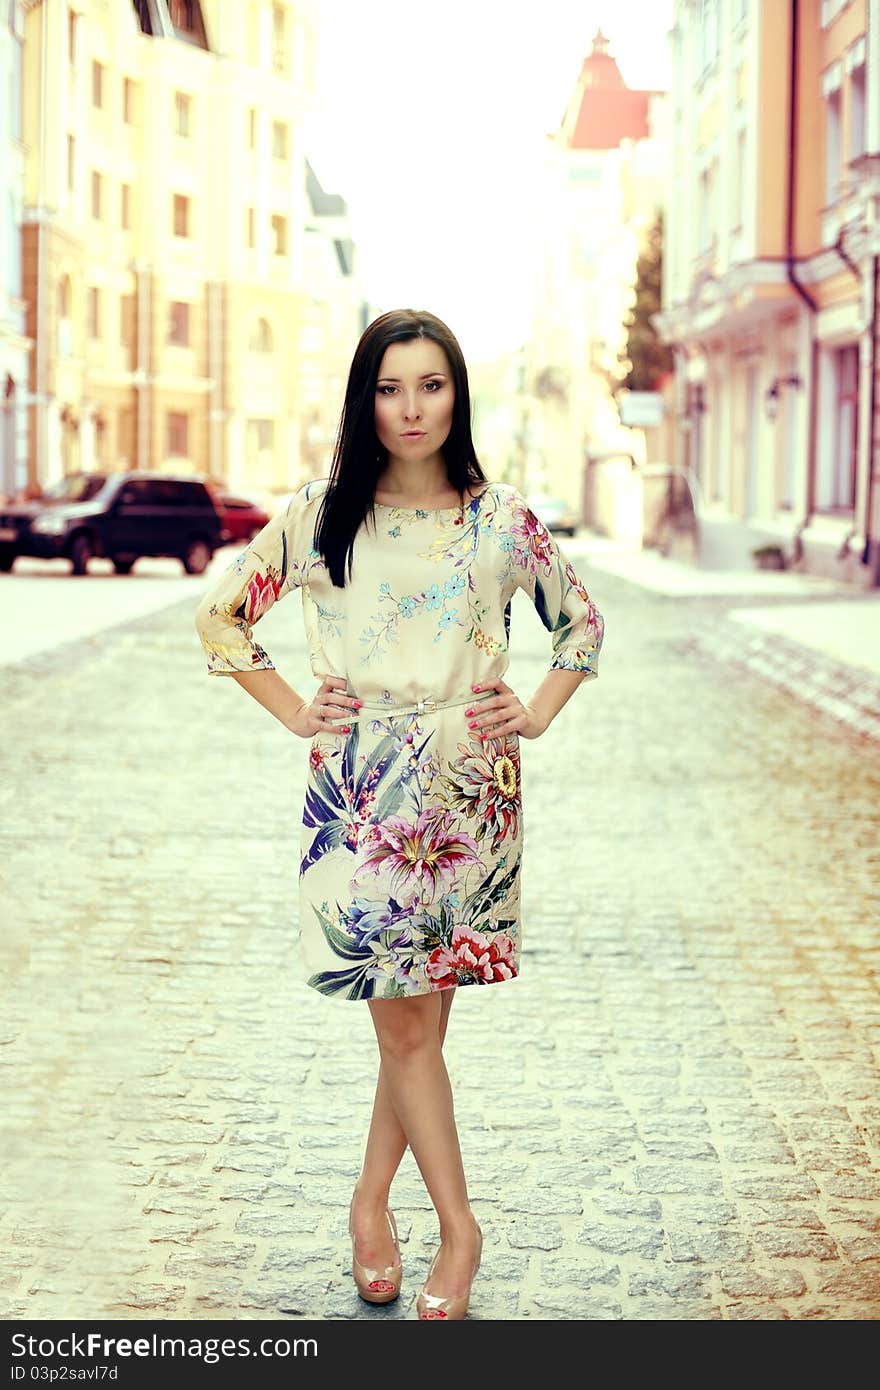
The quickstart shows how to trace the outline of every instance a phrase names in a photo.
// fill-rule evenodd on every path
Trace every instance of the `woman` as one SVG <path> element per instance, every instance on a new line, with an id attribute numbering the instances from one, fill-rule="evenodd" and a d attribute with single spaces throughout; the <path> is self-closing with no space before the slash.
<path id="1" fill-rule="evenodd" d="M 468 378 L 460 346 L 447 326 L 426 311 L 385 313 L 367 327 L 354 354 L 329 478 L 307 483 L 223 573 L 199 605 L 196 622 L 212 674 L 231 675 L 290 731 L 311 741 L 301 840 L 299 967 L 306 983 L 331 999 L 367 1000 L 377 1036 L 380 1062 L 370 1131 L 349 1214 L 354 1279 L 363 1299 L 384 1303 L 398 1296 L 403 1275 L 396 1226 L 388 1206 L 391 1182 L 409 1144 L 439 1218 L 440 1245 L 416 1304 L 421 1319 L 465 1318 L 483 1236 L 470 1208 L 442 1047 L 456 987 L 514 980 L 520 965 L 520 869 L 523 835 L 519 740 L 538 738 L 583 680 L 596 677 L 605 621 L 549 532 L 511 484 L 486 482 L 471 439 Z M 311 700 L 291 689 L 252 635 L 252 624 L 293 588 L 301 589 L 312 671 L 320 685 Z M 524 703 L 505 680 L 512 594 L 523 587 L 552 635 L 551 667 L 531 699 Z"/>

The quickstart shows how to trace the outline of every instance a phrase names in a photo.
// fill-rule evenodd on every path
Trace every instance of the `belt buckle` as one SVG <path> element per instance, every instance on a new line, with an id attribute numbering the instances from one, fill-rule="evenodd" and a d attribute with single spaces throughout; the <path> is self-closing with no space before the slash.
<path id="1" fill-rule="evenodd" d="M 417 711 L 420 715 L 428 711 L 435 711 L 437 707 L 437 700 L 432 698 L 433 699 L 419 700 L 417 703 Z"/>

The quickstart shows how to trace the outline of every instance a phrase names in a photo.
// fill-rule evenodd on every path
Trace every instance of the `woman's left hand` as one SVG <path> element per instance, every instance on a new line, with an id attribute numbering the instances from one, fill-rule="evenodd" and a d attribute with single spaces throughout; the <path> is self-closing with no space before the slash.
<path id="1" fill-rule="evenodd" d="M 530 703 L 523 704 L 513 690 L 504 680 L 499 678 L 473 687 L 475 694 L 494 689 L 498 694 L 476 700 L 466 708 L 474 712 L 466 715 L 469 728 L 476 737 L 491 737 L 514 732 L 525 738 L 533 739 L 539 736 L 547 726 Z"/>

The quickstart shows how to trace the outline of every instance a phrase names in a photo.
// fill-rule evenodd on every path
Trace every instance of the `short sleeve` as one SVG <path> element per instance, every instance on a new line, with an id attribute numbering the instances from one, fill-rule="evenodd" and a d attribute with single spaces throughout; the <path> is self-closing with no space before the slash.
<path id="1" fill-rule="evenodd" d="M 549 668 L 584 672 L 585 678 L 596 678 L 598 674 L 598 659 L 604 639 L 604 619 L 568 557 L 549 530 L 518 491 L 513 490 L 510 531 L 513 540 L 512 557 L 516 565 L 517 582 L 529 595 L 545 628 L 552 634 L 552 660 Z"/>
<path id="2" fill-rule="evenodd" d="M 253 639 L 252 627 L 274 604 L 293 589 L 301 587 L 303 572 L 314 537 L 305 535 L 304 515 L 308 496 L 308 485 L 304 485 L 290 500 L 286 508 L 270 520 L 223 572 L 202 598 L 195 613 L 195 626 L 206 655 L 209 675 L 224 675 L 259 669 L 276 669 L 267 652 Z"/>

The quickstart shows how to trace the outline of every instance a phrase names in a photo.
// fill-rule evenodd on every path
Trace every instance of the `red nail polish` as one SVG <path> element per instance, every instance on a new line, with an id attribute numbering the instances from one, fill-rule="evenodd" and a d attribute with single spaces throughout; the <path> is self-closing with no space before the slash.
<path id="1" fill-rule="evenodd" d="M 477 725 L 475 721 L 469 721 L 469 727 L 473 729 L 477 727 Z"/>
<path id="2" fill-rule="evenodd" d="M 474 712 L 472 708 L 469 708 L 465 710 L 466 716 L 471 716 Z"/>
<path id="3" fill-rule="evenodd" d="M 472 685 L 472 690 L 475 691 L 479 691 L 481 688 L 479 684 L 474 684 L 476 685 Z"/>

